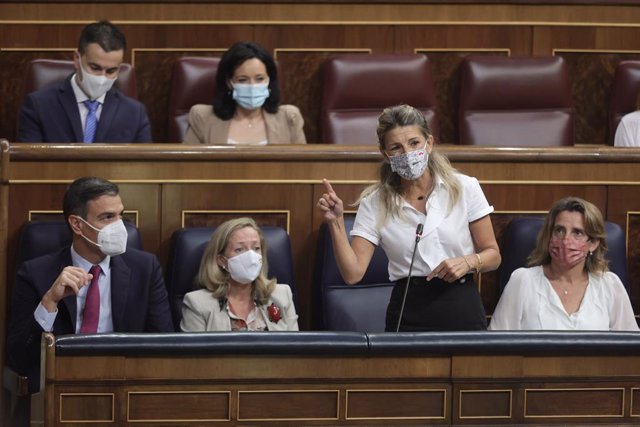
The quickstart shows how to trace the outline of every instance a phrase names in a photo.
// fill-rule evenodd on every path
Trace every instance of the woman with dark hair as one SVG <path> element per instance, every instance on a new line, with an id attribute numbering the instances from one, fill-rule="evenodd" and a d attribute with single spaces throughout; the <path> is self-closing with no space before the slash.
<path id="1" fill-rule="evenodd" d="M 626 290 L 616 273 L 608 271 L 608 263 L 605 257 L 607 249 L 604 220 L 599 209 L 591 203 L 576 197 L 567 197 L 556 202 L 547 215 L 537 238 L 537 246 L 528 258 L 528 268 L 519 268 L 512 273 L 492 317 L 489 329 L 502 330 L 639 330 Z"/>
<path id="2" fill-rule="evenodd" d="M 485 310 L 473 278 L 473 272 L 496 270 L 501 260 L 489 215 L 494 210 L 485 197 L 477 179 L 464 175 L 455 170 L 445 156 L 437 151 L 427 122 L 422 112 L 408 105 L 400 105 L 385 109 L 378 118 L 377 133 L 379 149 L 383 157 L 379 181 L 365 190 L 361 195 L 350 243 L 345 231 L 343 202 L 338 197 L 328 181 L 324 180 L 325 192 L 317 203 L 329 228 L 337 263 L 344 281 L 349 284 L 356 284 L 364 276 L 377 244 L 383 248 L 388 258 L 390 280 L 396 282 L 386 312 L 386 331 L 486 330 Z M 416 236 L 417 225 L 424 226 L 422 235 Z"/>
<path id="3" fill-rule="evenodd" d="M 216 89 L 212 105 L 196 105 L 191 108 L 189 116 L 189 126 L 183 142 L 189 144 L 240 145 L 301 144 L 306 143 L 303 127 L 303 119 L 298 108 L 292 105 L 279 105 L 280 99 L 276 64 L 271 55 L 263 48 L 257 44 L 249 42 L 238 42 L 229 48 L 222 57 L 217 69 L 216 78 Z"/>

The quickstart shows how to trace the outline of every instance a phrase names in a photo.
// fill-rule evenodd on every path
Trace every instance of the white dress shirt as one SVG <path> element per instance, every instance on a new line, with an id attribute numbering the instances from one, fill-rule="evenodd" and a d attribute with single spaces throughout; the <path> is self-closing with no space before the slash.
<path id="1" fill-rule="evenodd" d="M 616 130 L 614 141 L 614 147 L 640 147 L 640 110 L 624 115 L 623 116 Z"/>
<path id="2" fill-rule="evenodd" d="M 106 333 L 113 332 L 112 311 L 111 307 L 110 264 L 110 257 L 106 256 L 99 264 L 102 270 L 98 283 L 100 291 L 100 311 L 98 327 L 97 333 Z M 34 316 L 36 320 L 44 330 L 48 332 L 52 331 L 58 310 L 51 313 L 40 303 L 34 312 Z M 76 333 L 79 333 L 82 324 L 85 301 L 89 286 L 83 286 L 76 297 L 77 310 L 76 315 Z M 79 255 L 72 246 L 71 251 L 72 265 L 88 272 L 91 268 L 94 265 Z"/>
<path id="3" fill-rule="evenodd" d="M 606 272 L 602 274 L 589 274 L 588 284 L 579 308 L 574 314 L 567 313 L 558 295 L 545 275 L 542 266 L 527 268 L 519 268 L 512 273 L 494 312 L 489 326 L 489 330 L 628 330 L 637 331 L 638 327 L 628 295 L 622 283 L 614 272 Z"/>
<path id="4" fill-rule="evenodd" d="M 423 234 L 418 246 L 411 276 L 426 276 L 445 259 L 451 258 L 473 253 L 474 249 L 469 224 L 493 212 L 493 208 L 487 201 L 477 179 L 461 174 L 454 174 L 461 188 L 459 201 L 449 210 L 449 193 L 440 178 L 436 176 L 436 184 L 426 203 L 427 216 L 423 214 L 403 200 L 401 209 L 406 219 L 388 217 L 386 223 L 379 226 L 378 220 L 384 209 L 377 191 L 369 195 L 360 202 L 351 235 L 361 237 L 383 248 L 389 260 L 388 268 L 391 282 L 407 277 L 415 241 L 415 234 L 418 223 L 424 224 Z"/>

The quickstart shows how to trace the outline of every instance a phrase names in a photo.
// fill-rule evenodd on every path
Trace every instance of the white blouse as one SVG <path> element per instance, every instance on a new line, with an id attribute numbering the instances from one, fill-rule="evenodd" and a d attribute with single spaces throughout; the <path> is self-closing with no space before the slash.
<path id="1" fill-rule="evenodd" d="M 391 282 L 407 277 L 415 241 L 415 234 L 418 223 L 424 224 L 423 234 L 418 246 L 411 276 L 426 276 L 445 259 L 456 257 L 475 252 L 470 231 L 469 224 L 493 212 L 493 208 L 487 201 L 477 179 L 461 174 L 454 174 L 461 185 L 460 197 L 449 213 L 449 194 L 441 179 L 436 176 L 436 186 L 426 202 L 426 216 L 403 200 L 401 208 L 405 216 L 405 220 L 388 217 L 387 222 L 379 228 L 378 219 L 384 210 L 377 191 L 362 200 L 359 206 L 351 235 L 361 237 L 383 248 L 389 260 L 388 268 Z"/>
<path id="2" fill-rule="evenodd" d="M 512 273 L 494 312 L 488 329 L 493 330 L 630 330 L 635 331 L 639 330 L 628 295 L 621 281 L 615 273 L 590 274 L 587 287 L 579 308 L 575 313 L 569 314 L 565 310 L 560 298 L 545 275 L 542 266 L 527 268 L 519 268 Z"/>

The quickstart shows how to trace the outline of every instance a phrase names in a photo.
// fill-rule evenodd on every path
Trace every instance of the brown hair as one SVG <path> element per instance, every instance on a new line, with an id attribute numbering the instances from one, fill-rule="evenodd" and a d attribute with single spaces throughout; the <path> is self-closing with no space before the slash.
<path id="1" fill-rule="evenodd" d="M 548 265 L 551 261 L 551 257 L 549 253 L 549 244 L 551 239 L 557 216 L 562 212 L 578 212 L 583 215 L 585 231 L 590 241 L 598 241 L 599 245 L 585 261 L 585 270 L 590 273 L 595 272 L 603 272 L 608 271 L 608 263 L 605 257 L 608 247 L 606 241 L 606 236 L 603 216 L 600 210 L 593 204 L 587 201 L 577 197 L 567 197 L 556 202 L 552 207 L 546 217 L 543 225 L 537 237 L 537 246 L 528 258 L 528 266 Z"/>

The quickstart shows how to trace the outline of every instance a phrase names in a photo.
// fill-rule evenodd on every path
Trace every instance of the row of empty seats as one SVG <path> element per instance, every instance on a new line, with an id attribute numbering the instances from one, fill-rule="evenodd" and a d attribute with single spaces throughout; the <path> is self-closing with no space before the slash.
<path id="1" fill-rule="evenodd" d="M 314 304 L 317 314 L 322 313 L 315 325 L 316 329 L 339 331 L 384 332 L 385 311 L 394 284 L 389 282 L 387 268 L 388 260 L 383 250 L 377 246 L 370 264 L 361 282 L 353 286 L 346 285 L 341 277 L 335 260 L 331 240 L 327 228 L 323 225 L 319 235 L 314 278 Z M 179 229 L 172 235 L 166 281 L 175 329 L 179 330 L 182 300 L 185 294 L 194 289 L 193 283 L 205 248 L 213 232 L 214 227 L 199 227 Z M 527 257 L 535 246 L 536 236 L 542 225 L 542 218 L 521 218 L 512 220 L 506 231 L 502 252 L 503 261 L 499 271 L 498 289 L 502 291 L 514 269 L 525 266 Z M 26 223 L 21 232 L 17 254 L 17 263 L 55 251 L 71 243 L 71 236 L 65 223 L 61 221 L 36 221 Z M 291 248 L 288 234 L 281 227 L 265 226 L 263 230 L 268 250 L 269 277 L 276 277 L 279 283 L 289 283 L 296 303 L 296 289 Z M 629 285 L 627 269 L 625 235 L 617 224 L 606 222 L 606 228 L 609 250 L 610 269 L 618 275 L 627 289 Z M 129 235 L 128 246 L 142 250 L 141 237 L 136 227 L 125 221 Z M 352 229 L 354 216 L 345 217 L 347 233 Z"/>
<path id="2" fill-rule="evenodd" d="M 459 143 L 464 145 L 555 146 L 573 146 L 573 109 L 568 66 L 562 57 L 508 57 L 471 55 L 463 61 L 460 72 L 459 118 Z M 324 65 L 321 116 L 322 142 L 337 144 L 370 144 L 374 141 L 376 120 L 383 108 L 401 103 L 407 103 L 423 111 L 430 123 L 434 135 L 438 138 L 437 100 L 429 59 L 423 54 L 390 54 L 354 55 L 329 56 Z M 168 114 L 168 135 L 170 141 L 181 141 L 187 129 L 189 109 L 196 104 L 211 104 L 215 89 L 215 78 L 219 57 L 182 57 L 175 62 L 172 74 Z M 610 104 L 609 119 L 610 143 L 622 116 L 636 109 L 636 100 L 640 84 L 640 61 L 622 61 L 617 68 Z M 73 61 L 32 60 L 26 73 L 25 94 L 65 78 L 73 71 Z M 137 89 L 134 69 L 128 64 L 123 64 L 116 86 L 127 95 L 137 97 Z"/>

